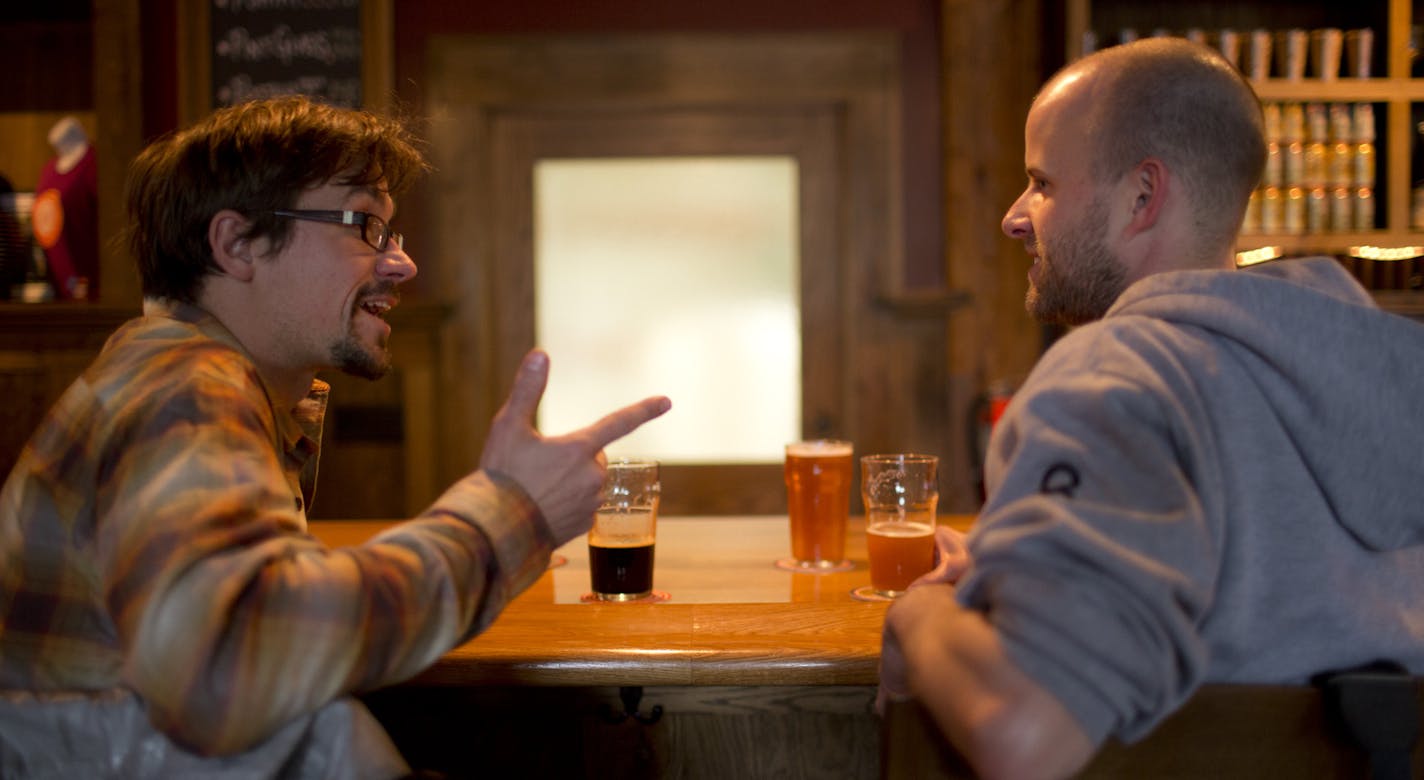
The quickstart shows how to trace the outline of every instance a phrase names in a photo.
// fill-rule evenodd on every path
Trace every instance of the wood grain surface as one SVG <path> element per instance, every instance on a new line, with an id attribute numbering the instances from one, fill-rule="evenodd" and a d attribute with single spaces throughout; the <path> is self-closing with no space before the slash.
<path id="1" fill-rule="evenodd" d="M 875 686 L 885 603 L 856 601 L 850 591 L 868 583 L 863 517 L 852 517 L 847 536 L 847 554 L 854 566 L 848 571 L 825 574 L 794 573 L 774 568 L 773 561 L 785 555 L 790 541 L 786 516 L 719 517 L 688 516 L 659 519 L 654 588 L 668 590 L 670 599 L 655 603 L 581 603 L 574 594 L 587 591 L 586 543 L 580 538 L 559 550 L 570 562 L 552 569 L 512 602 L 487 631 L 448 653 L 413 682 L 424 685 L 677 686 Z M 377 521 L 312 521 L 310 532 L 330 546 L 359 544 L 393 523 Z M 940 522 L 964 529 L 973 518 L 947 515 Z"/>

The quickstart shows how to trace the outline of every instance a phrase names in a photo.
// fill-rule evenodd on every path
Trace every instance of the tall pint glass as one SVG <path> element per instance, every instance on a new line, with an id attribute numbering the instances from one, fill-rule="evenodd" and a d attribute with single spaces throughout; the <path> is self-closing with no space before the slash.
<path id="1" fill-rule="evenodd" d="M 656 526 L 661 490 L 658 461 L 649 460 L 620 460 L 608 463 L 601 502 L 588 535 L 588 547 L 593 601 L 631 601 L 643 599 L 653 594 L 653 578 Z"/>
<path id="2" fill-rule="evenodd" d="M 861 459 L 862 495 L 867 517 L 867 550 L 870 567 L 871 595 L 894 599 L 904 592 L 912 582 L 933 568 L 935 548 L 934 541 L 938 495 L 937 482 L 938 457 L 916 454 L 865 455 Z"/>
<path id="3" fill-rule="evenodd" d="M 837 571 L 849 568 L 850 564 L 845 558 L 845 545 L 852 475 L 852 444 L 846 441 L 832 440 L 815 440 L 787 444 L 785 456 L 785 478 L 787 487 L 792 557 L 777 562 L 779 567 L 801 571 Z"/>

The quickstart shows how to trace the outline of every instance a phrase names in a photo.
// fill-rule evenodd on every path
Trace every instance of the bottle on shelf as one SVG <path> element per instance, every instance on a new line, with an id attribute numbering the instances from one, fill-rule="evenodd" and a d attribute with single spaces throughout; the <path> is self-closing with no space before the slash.
<path id="1" fill-rule="evenodd" d="M 1336 254 L 1371 289 L 1411 289 L 1424 298 L 1424 256 L 1397 261 L 1396 256 L 1424 243 L 1424 48 L 1424 0 L 1377 0 L 1348 9 L 1302 0 L 1247 0 L 1241 13 L 1223 17 L 1184 13 L 1174 33 L 1215 48 L 1251 82 L 1261 97 L 1267 136 L 1267 160 L 1258 187 L 1252 192 L 1242 224 L 1243 250 L 1271 244 L 1284 253 Z M 1133 2 L 1110 2 L 1112 25 L 1102 27 L 1102 40 L 1131 38 L 1133 29 L 1157 34 L 1158 15 L 1151 11 L 1131 12 Z M 1380 252 L 1354 250 L 1355 245 L 1378 245 Z M 1218 19 L 1235 28 L 1207 26 Z M 1291 14 L 1277 14 L 1280 6 L 1290 6 Z M 1403 19 L 1406 30 L 1400 31 L 1394 22 Z"/>
<path id="2" fill-rule="evenodd" d="M 1355 141 L 1352 152 L 1353 183 L 1356 189 L 1355 229 L 1359 231 L 1370 231 L 1376 228 L 1376 207 L 1374 195 L 1376 184 L 1376 162 L 1374 105 L 1369 103 L 1356 103 L 1353 109 L 1353 136 Z"/>
<path id="3" fill-rule="evenodd" d="M 1413 177 L 1412 192 L 1411 228 L 1415 230 L 1424 230 L 1424 140 L 1420 139 L 1424 132 L 1424 120 L 1421 120 L 1421 104 L 1414 104 L 1413 113 L 1416 121 L 1412 124 L 1413 128 L 1411 143 L 1414 158 L 1411 165 Z"/>

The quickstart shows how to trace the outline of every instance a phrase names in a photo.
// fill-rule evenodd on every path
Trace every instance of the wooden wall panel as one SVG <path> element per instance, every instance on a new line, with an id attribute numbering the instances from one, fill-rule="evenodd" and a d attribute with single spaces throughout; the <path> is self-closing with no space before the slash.
<path id="1" fill-rule="evenodd" d="M 141 89 L 143 48 L 140 20 L 143 14 L 140 0 L 94 0 L 95 57 L 95 110 L 97 131 L 96 148 L 98 172 L 101 296 L 104 303 L 137 308 L 141 301 L 140 283 L 127 249 L 117 242 L 125 224 L 123 190 L 129 164 L 144 146 L 143 98 Z"/>
<path id="2" fill-rule="evenodd" d="M 619 19 L 637 19 L 636 29 L 883 30 L 904 44 L 899 66 L 906 86 L 901 103 L 887 106 L 904 125 L 897 142 L 907 162 L 902 172 L 911 183 L 897 195 L 906 220 L 918 224 L 922 201 L 941 202 L 919 179 L 928 170 L 943 177 L 943 256 L 925 256 L 911 235 L 903 267 L 907 280 L 934 279 L 923 264 L 941 265 L 949 287 L 972 295 L 972 304 L 944 319 L 948 298 L 940 294 L 921 307 L 908 295 L 895 302 L 872 296 L 873 320 L 854 324 L 867 329 L 867 337 L 903 345 L 853 354 L 866 368 L 848 387 L 868 409 L 886 408 L 887 398 L 908 399 L 919 412 L 908 423 L 886 416 L 872 423 L 872 439 L 936 451 L 945 459 L 944 509 L 967 512 L 976 506 L 967 444 L 973 427 L 968 417 L 975 398 L 993 379 L 1020 377 L 1032 364 L 1043 342 L 1038 328 L 1022 313 L 1025 261 L 1020 247 L 998 234 L 997 219 L 1021 186 L 1021 122 L 1043 72 L 1042 10 L 1039 0 L 899 0 L 884 6 L 845 2 L 799 8 L 794 4 L 763 9 L 756 2 L 731 4 L 704 11 L 670 9 L 648 18 L 631 2 L 583 10 L 571 17 L 520 5 L 521 10 L 450 15 L 440 3 L 402 2 L 392 18 L 396 90 L 406 107 L 421 112 L 429 86 L 426 65 L 430 40 L 446 32 L 604 32 Z M 107 240 L 122 228 L 122 179 L 128 163 L 147 137 L 167 129 L 179 97 L 141 94 L 138 85 L 173 81 L 144 81 L 143 67 L 151 51 L 161 53 L 148 64 L 158 69 L 178 48 L 174 40 L 145 40 L 158 30 L 140 0 L 94 0 L 95 71 L 105 74 L 105 88 L 95 93 L 95 123 L 101 151 L 101 229 Z M 466 375 L 495 376 L 491 355 L 476 350 L 471 354 L 437 355 L 424 376 L 436 388 L 450 388 Z M 104 300 L 136 307 L 139 295 L 130 260 L 121 247 L 106 243 Z M 886 394 L 877 373 L 928 343 L 942 358 L 908 370 L 904 393 Z M 441 445 L 439 482 L 474 465 L 467 446 Z M 479 426 L 463 426 L 444 418 L 439 435 L 446 440 L 479 440 Z M 404 205 L 403 222 L 418 228 L 437 209 L 415 200 Z M 460 266 L 482 249 L 479 240 L 453 249 L 440 262 Z M 473 309 L 487 308 L 493 291 L 475 286 L 460 289 Z M 411 231 L 414 250 L 426 252 L 437 225 Z M 428 192 L 446 204 L 469 205 L 469 192 Z M 430 265 L 422 282 L 449 276 Z M 942 96 L 942 103 L 927 107 L 931 95 Z M 478 136 L 480 127 L 465 127 L 460 131 Z"/>
<path id="3" fill-rule="evenodd" d="M 460 777 L 493 776 L 619 778 L 874 778 L 880 775 L 878 717 L 872 712 L 873 686 L 736 687 L 723 686 L 618 688 L 565 687 L 485 688 L 422 687 L 407 685 L 380 690 L 362 697 L 413 767 Z M 640 719 L 623 716 L 628 703 L 633 704 Z"/>
<path id="4" fill-rule="evenodd" d="M 947 399 L 960 435 L 945 473 L 964 481 L 954 485 L 948 507 L 953 511 L 973 511 L 978 500 L 970 479 L 977 465 L 970 461 L 968 442 L 975 424 L 969 419 L 977 398 L 998 380 L 1021 380 L 1036 360 L 1043 343 L 1040 327 L 1028 317 L 1023 308 L 1028 260 L 1021 245 L 1003 235 L 999 226 L 1002 215 L 1023 188 L 1023 124 L 1031 100 L 1042 80 L 1040 0 L 944 0 L 942 40 L 947 161 L 945 222 L 949 285 L 971 293 L 971 304 L 954 312 L 948 324 L 948 348 L 945 359 L 949 369 Z"/>
<path id="5" fill-rule="evenodd" d="M 430 51 L 433 183 L 444 196 L 426 216 L 439 226 L 429 237 L 432 277 L 456 300 L 446 408 L 455 429 L 474 433 L 455 442 L 450 465 L 475 462 L 489 417 L 502 401 L 516 363 L 533 342 L 533 262 L 530 169 L 539 156 L 569 156 L 569 129 L 585 154 L 669 153 L 663 139 L 678 142 L 671 154 L 713 131 L 724 146 L 699 149 L 696 153 L 744 153 L 748 143 L 785 139 L 778 153 L 792 154 L 824 184 L 810 196 L 833 199 L 803 229 L 803 333 L 813 334 L 803 366 L 804 434 L 851 439 L 860 453 L 899 451 L 944 453 L 959 441 L 950 437 L 944 394 L 944 308 L 954 299 L 939 288 L 907 289 L 900 176 L 900 73 L 895 38 L 877 33 L 812 35 L 742 35 L 553 36 L 504 38 L 454 36 L 439 39 Z M 781 490 L 739 511 L 785 511 Z M 767 128 L 750 142 L 737 127 Z M 597 144 L 602 138 L 623 143 L 612 153 Z M 806 115 L 799 132 L 788 114 Z M 658 133 L 649 128 L 675 126 L 684 130 Z M 729 366 L 726 381 L 740 381 Z"/>

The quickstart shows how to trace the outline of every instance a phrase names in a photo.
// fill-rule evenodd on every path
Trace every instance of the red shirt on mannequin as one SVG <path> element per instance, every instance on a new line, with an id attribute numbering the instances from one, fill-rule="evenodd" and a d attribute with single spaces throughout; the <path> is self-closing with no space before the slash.
<path id="1" fill-rule="evenodd" d="M 58 154 L 44 165 L 38 180 L 32 215 L 32 224 L 36 241 L 45 252 L 57 299 L 97 300 L 98 293 L 97 165 L 95 152 L 81 126 L 70 116 L 57 122 L 48 137 Z"/>

